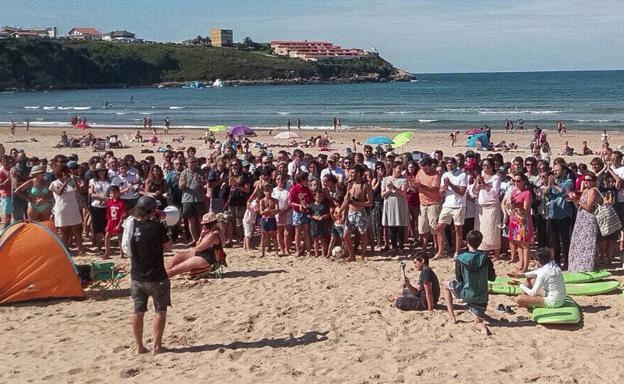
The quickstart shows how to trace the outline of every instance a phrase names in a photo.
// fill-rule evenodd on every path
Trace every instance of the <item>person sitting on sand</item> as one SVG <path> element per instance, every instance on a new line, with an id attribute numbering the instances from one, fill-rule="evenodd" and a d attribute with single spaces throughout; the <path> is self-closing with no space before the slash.
<path id="1" fill-rule="evenodd" d="M 582 155 L 592 155 L 593 153 L 593 151 L 587 147 L 587 141 L 583 141 L 583 145 L 582 152 L 581 150 Z"/>
<path id="2" fill-rule="evenodd" d="M 562 151 L 562 155 L 570 156 L 574 154 L 574 150 L 571 146 L 570 148 L 568 141 L 565 141 Z"/>
<path id="3" fill-rule="evenodd" d="M 62 133 L 61 138 L 59 142 L 55 147 L 58 148 L 64 147 L 68 147 L 70 146 L 70 142 L 68 137 L 66 133 L 66 131 L 62 131 Z"/>
<path id="4" fill-rule="evenodd" d="M 140 130 L 137 130 L 133 138 L 132 139 L 133 142 L 142 143 L 143 141 L 143 136 L 141 134 Z"/>
<path id="5" fill-rule="evenodd" d="M 134 314 L 132 318 L 132 329 L 137 348 L 139 354 L 148 352 L 143 343 L 143 335 L 144 315 L 147 310 L 148 298 L 152 296 L 155 312 L 153 331 L 154 335 L 153 355 L 165 351 L 162 345 L 162 339 L 166 323 L 167 306 L 171 306 L 170 289 L 170 283 L 164 265 L 164 250 L 170 249 L 171 243 L 167 234 L 167 229 L 165 225 L 156 219 L 156 200 L 148 196 L 143 196 L 139 200 L 135 208 L 136 221 L 130 234 L 131 276 L 131 293 L 134 303 Z"/>
<path id="6" fill-rule="evenodd" d="M 426 252 L 420 251 L 413 260 L 415 269 L 420 272 L 417 285 L 414 287 L 406 276 L 405 281 L 405 285 L 415 294 L 419 301 L 419 304 L 417 309 L 422 310 L 426 309 L 431 312 L 434 308 L 438 301 L 440 296 L 440 285 L 437 276 L 429 266 L 429 258 Z"/>
<path id="7" fill-rule="evenodd" d="M 555 308 L 560 307 L 564 304 L 566 297 L 566 289 L 561 269 L 554 260 L 551 260 L 547 250 L 541 250 L 537 253 L 536 258 L 539 268 L 533 271 L 529 271 L 522 274 L 514 273 L 508 273 L 509 277 L 516 278 L 527 277 L 527 285 L 522 284 L 517 280 L 513 280 L 508 283 L 511 285 L 519 285 L 524 293 L 517 297 L 516 301 L 518 306 L 525 307 L 540 307 Z"/>
<path id="8" fill-rule="evenodd" d="M 212 213 L 206 213 L 201 220 L 201 232 L 197 241 L 197 246 L 176 252 L 175 256 L 168 260 L 165 267 L 167 274 L 169 278 L 182 273 L 194 271 L 205 271 L 210 269 L 219 262 L 225 260 L 222 258 L 223 252 L 223 244 L 225 244 L 225 237 L 218 225 L 218 216 Z"/>
<path id="9" fill-rule="evenodd" d="M 482 252 L 478 250 L 484 236 L 478 230 L 471 230 L 466 237 L 469 250 L 458 255 L 456 260 L 455 267 L 456 279 L 448 283 L 444 290 L 444 295 L 449 318 L 453 323 L 457 323 L 453 308 L 453 298 L 462 299 L 467 305 L 469 310 L 475 317 L 475 322 L 474 327 L 479 330 L 483 331 L 486 335 L 490 334 L 489 330 L 483 319 L 486 313 L 488 298 L 488 281 L 495 281 L 496 275 L 492 261 Z"/>

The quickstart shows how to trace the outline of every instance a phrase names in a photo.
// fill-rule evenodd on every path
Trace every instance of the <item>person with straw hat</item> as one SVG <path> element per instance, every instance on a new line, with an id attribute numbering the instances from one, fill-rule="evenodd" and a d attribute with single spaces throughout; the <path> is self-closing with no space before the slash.
<path id="1" fill-rule="evenodd" d="M 39 165 L 36 165 L 31 168 L 29 175 L 32 178 L 19 186 L 15 191 L 15 193 L 28 201 L 27 213 L 30 220 L 35 221 L 45 221 L 50 220 L 50 216 L 52 212 L 52 193 L 49 188 L 43 177 L 45 172 L 44 168 Z"/>
<path id="2" fill-rule="evenodd" d="M 202 272 L 211 269 L 219 263 L 224 263 L 224 258 L 223 245 L 226 241 L 219 225 L 219 215 L 212 213 L 208 213 L 203 215 L 200 222 L 201 226 L 201 232 L 196 246 L 176 252 L 175 256 L 167 261 L 166 266 L 167 274 L 169 278 L 182 273 L 197 271 Z"/>

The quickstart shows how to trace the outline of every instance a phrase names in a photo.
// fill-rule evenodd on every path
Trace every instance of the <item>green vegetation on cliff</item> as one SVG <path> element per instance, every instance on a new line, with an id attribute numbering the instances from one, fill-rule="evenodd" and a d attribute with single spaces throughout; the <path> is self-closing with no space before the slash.
<path id="1" fill-rule="evenodd" d="M 217 79 L 225 80 L 292 81 L 348 81 L 355 78 L 367 81 L 389 80 L 400 73 L 390 63 L 375 55 L 357 60 L 313 62 L 269 55 L 264 51 L 244 51 L 231 48 L 197 47 L 172 44 L 132 44 L 101 42 L 49 41 L 40 40 L 32 41 L 5 40 L 0 42 L 0 89 L 15 88 L 33 89 L 50 88 L 88 88 L 112 86 L 131 86 L 150 85 L 162 82 L 176 82 L 197 80 L 210 81 Z"/>

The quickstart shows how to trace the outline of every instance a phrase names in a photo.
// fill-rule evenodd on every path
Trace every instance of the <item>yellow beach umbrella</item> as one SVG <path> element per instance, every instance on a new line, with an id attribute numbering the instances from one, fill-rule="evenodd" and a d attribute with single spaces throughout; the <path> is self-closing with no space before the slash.
<path id="1" fill-rule="evenodd" d="M 223 125 L 217 125 L 209 127 L 209 131 L 214 132 L 223 132 L 227 130 L 228 128 L 227 126 Z"/>
<path id="2" fill-rule="evenodd" d="M 393 143 L 394 141 L 393 147 L 397 148 L 402 146 L 406 144 L 411 140 L 413 136 L 413 132 L 407 131 L 405 131 L 398 134 L 393 138 Z"/>

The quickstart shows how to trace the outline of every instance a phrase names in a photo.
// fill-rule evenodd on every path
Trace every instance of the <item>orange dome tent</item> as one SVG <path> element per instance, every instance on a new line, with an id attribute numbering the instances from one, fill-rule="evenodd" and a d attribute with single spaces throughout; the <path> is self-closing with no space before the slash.
<path id="1" fill-rule="evenodd" d="M 5 229 L 0 238 L 0 305 L 18 302 L 57 298 L 83 298 L 84 294 L 79 277 L 68 250 L 57 235 L 42 223 L 32 223 L 18 222 Z"/>

